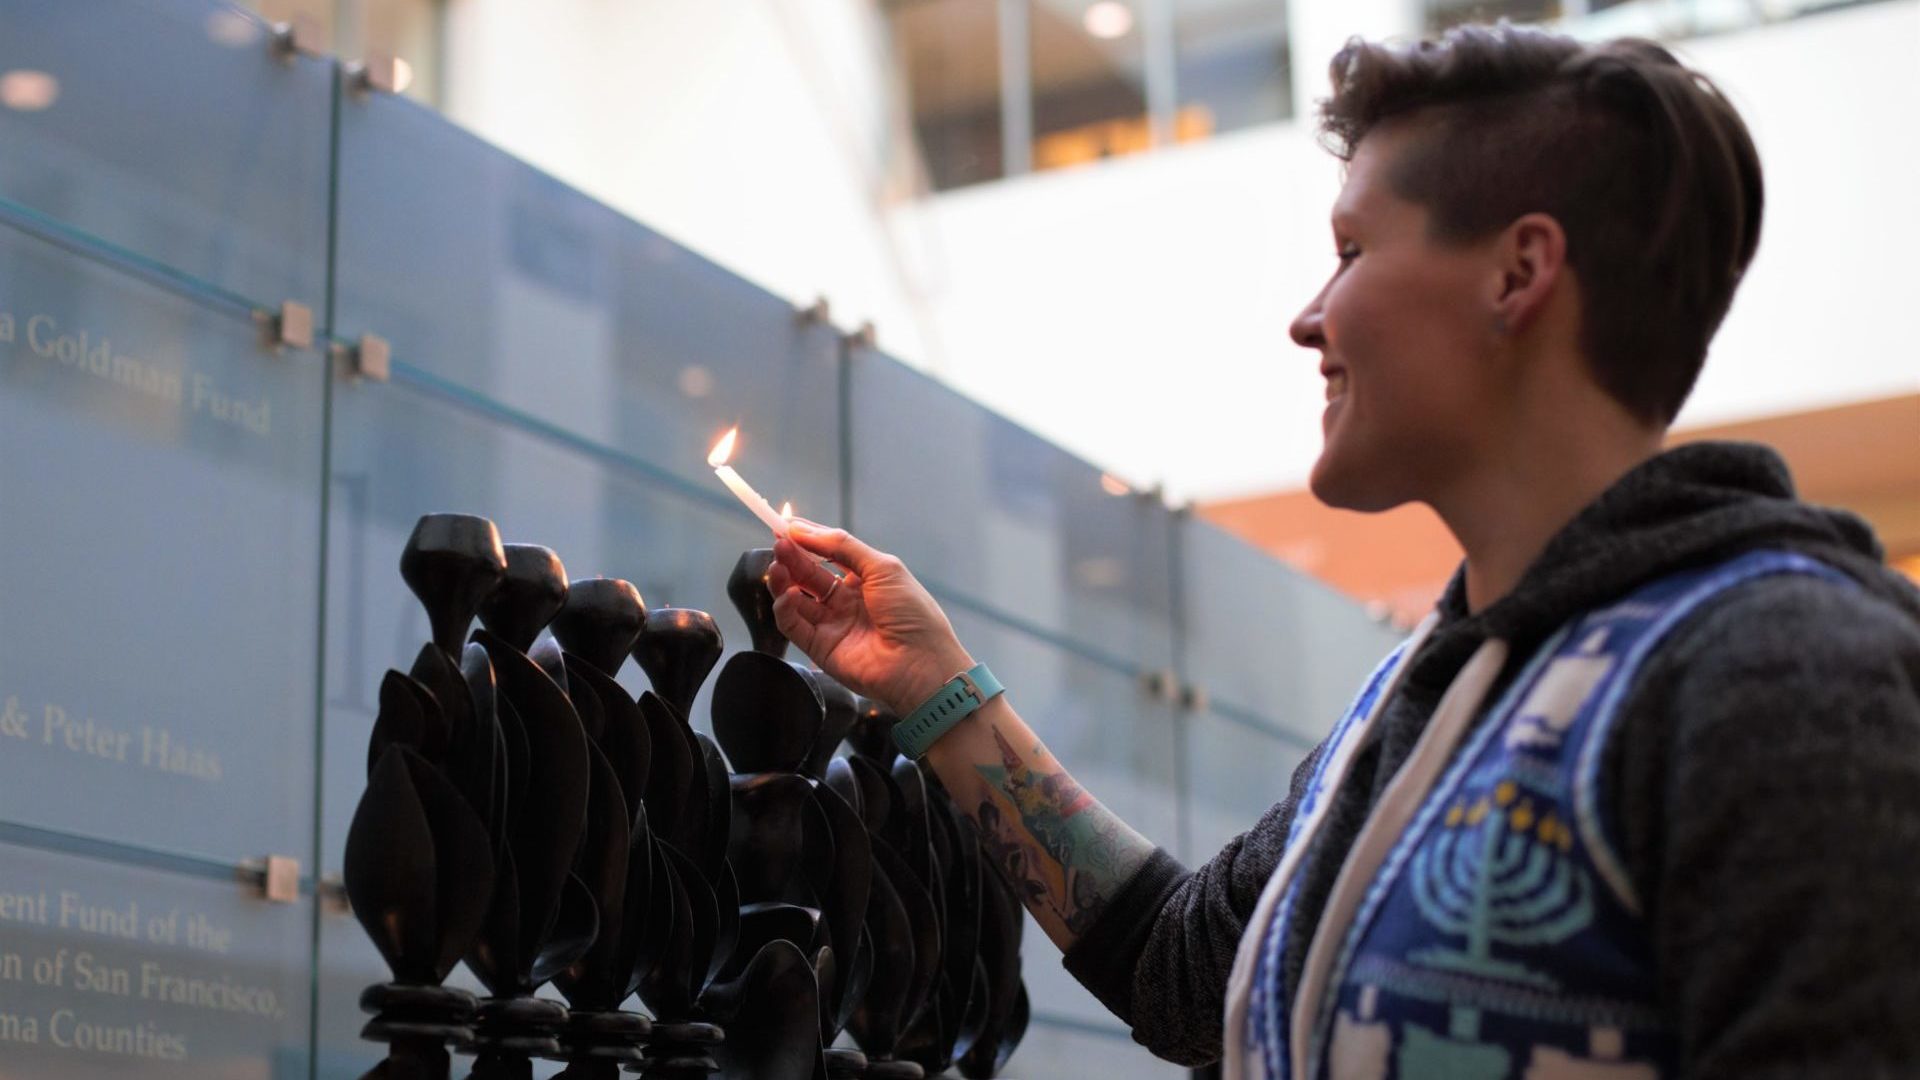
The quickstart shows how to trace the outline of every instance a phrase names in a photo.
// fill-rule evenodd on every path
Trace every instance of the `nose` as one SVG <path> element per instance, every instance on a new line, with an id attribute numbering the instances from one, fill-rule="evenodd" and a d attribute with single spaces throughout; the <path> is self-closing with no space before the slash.
<path id="1" fill-rule="evenodd" d="M 1325 288 L 1306 305 L 1290 324 L 1290 336 L 1295 343 L 1303 348 L 1324 349 L 1326 344 L 1324 333 L 1324 308 Z"/>

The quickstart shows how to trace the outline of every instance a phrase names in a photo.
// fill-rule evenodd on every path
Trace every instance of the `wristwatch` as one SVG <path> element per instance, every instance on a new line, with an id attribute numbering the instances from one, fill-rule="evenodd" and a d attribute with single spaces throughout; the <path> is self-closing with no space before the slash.
<path id="1" fill-rule="evenodd" d="M 946 683 L 925 702 L 892 728 L 892 738 L 902 754 L 913 760 L 921 759 L 933 743 L 963 719 L 1005 690 L 983 662 L 957 675 Z"/>

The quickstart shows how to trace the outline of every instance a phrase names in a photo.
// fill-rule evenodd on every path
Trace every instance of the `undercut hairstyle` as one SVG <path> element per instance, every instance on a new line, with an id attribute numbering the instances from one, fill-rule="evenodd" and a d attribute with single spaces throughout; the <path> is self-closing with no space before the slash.
<path id="1" fill-rule="evenodd" d="M 1527 213 L 1545 212 L 1561 225 L 1582 301 L 1580 344 L 1599 385 L 1642 421 L 1670 424 L 1689 393 L 1758 242 L 1763 204 L 1762 171 L 1749 132 L 1731 104 L 1707 77 L 1683 66 L 1664 46 L 1636 38 L 1593 44 L 1507 23 L 1457 27 L 1438 39 L 1398 47 L 1352 39 L 1331 62 L 1333 95 L 1321 103 L 1321 142 L 1347 162 L 1365 136 L 1383 123 L 1408 121 L 1412 135 L 1387 174 L 1396 195 L 1428 209 L 1434 240 L 1459 243 L 1486 238 Z"/>

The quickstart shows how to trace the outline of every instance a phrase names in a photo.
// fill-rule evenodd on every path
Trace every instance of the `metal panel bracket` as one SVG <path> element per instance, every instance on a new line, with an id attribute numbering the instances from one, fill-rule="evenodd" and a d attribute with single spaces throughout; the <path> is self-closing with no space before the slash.
<path id="1" fill-rule="evenodd" d="M 261 859 L 244 861 L 238 868 L 237 877 L 256 889 L 261 897 L 272 903 L 289 904 L 297 902 L 299 893 L 300 864 L 297 859 L 279 855 L 268 855 Z"/>
<path id="2" fill-rule="evenodd" d="M 352 351 L 352 370 L 357 377 L 378 382 L 387 382 L 390 377 L 390 345 L 384 338 L 370 334 L 363 334 Z"/>
<path id="3" fill-rule="evenodd" d="M 392 54 L 375 53 L 362 60 L 348 63 L 345 68 L 350 88 L 357 92 L 377 92 L 391 94 L 398 92 L 399 72 L 397 58 Z"/>
<path id="4" fill-rule="evenodd" d="M 1206 712 L 1210 706 L 1210 697 L 1204 688 L 1194 684 L 1185 684 L 1179 688 L 1176 704 L 1185 712 Z"/>
<path id="5" fill-rule="evenodd" d="M 301 14 L 293 17 L 290 21 L 275 23 L 271 29 L 270 48 L 277 57 L 289 61 L 298 55 L 321 56 L 325 50 L 320 24 L 312 15 Z"/>
<path id="6" fill-rule="evenodd" d="M 801 322 L 812 325 L 824 325 L 830 322 L 830 305 L 826 296 L 820 295 L 807 307 L 799 309 L 798 316 Z"/>
<path id="7" fill-rule="evenodd" d="M 313 343 L 313 318 L 311 309 L 303 304 L 291 300 L 283 302 L 277 315 L 274 319 L 274 341 L 280 346 L 304 349 L 312 348 Z"/>
<path id="8" fill-rule="evenodd" d="M 1172 669 L 1156 669 L 1141 673 L 1139 678 L 1142 691 L 1153 700 L 1165 702 L 1174 700 L 1178 686 L 1177 675 Z"/>

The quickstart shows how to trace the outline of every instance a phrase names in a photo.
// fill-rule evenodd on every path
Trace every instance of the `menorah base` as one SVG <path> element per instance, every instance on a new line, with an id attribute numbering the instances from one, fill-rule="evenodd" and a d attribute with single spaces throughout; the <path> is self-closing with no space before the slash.
<path id="1" fill-rule="evenodd" d="M 718 1025 L 700 1022 L 663 1023 L 656 1021 L 653 1025 L 644 1062 L 632 1067 L 647 1080 L 701 1080 L 718 1072 L 719 1067 L 712 1050 L 724 1041 L 725 1033 Z"/>
<path id="2" fill-rule="evenodd" d="M 476 1002 L 472 994 L 460 990 L 424 984 L 386 983 L 368 987 L 359 998 L 362 1010 L 374 1015 L 361 1030 L 362 1039 L 389 1044 L 388 1057 L 366 1075 L 366 1080 L 445 1080 L 451 1072 L 447 1044 L 463 1044 L 473 1037 Z"/>
<path id="3" fill-rule="evenodd" d="M 592 1012 L 574 1010 L 560 1036 L 562 1047 L 561 1058 L 570 1063 L 558 1076 L 567 1080 L 614 1080 L 622 1066 L 636 1067 L 645 1059 L 641 1049 L 648 1039 L 653 1026 L 649 1019 L 636 1013 L 614 1011 Z"/>
<path id="4" fill-rule="evenodd" d="M 869 1063 L 865 1054 L 857 1050 L 846 1048 L 827 1048 L 824 1052 L 828 1080 L 863 1080 L 868 1074 Z"/>
<path id="5" fill-rule="evenodd" d="M 468 1080 L 532 1080 L 532 1058 L 553 1058 L 560 1056 L 561 1046 L 555 1035 L 568 1023 L 568 1011 L 556 1002 L 530 997 L 486 998 L 478 1004 L 474 1037 L 465 1050 L 477 1056 Z"/>

